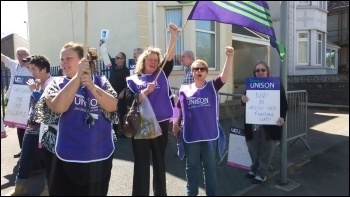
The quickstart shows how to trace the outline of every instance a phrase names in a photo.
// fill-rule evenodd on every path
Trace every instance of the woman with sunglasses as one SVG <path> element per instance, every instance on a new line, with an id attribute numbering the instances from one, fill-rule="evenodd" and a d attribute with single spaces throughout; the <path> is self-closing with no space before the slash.
<path id="1" fill-rule="evenodd" d="M 199 169 L 203 167 L 204 173 L 206 196 L 216 196 L 216 188 L 217 181 L 216 172 L 216 154 L 217 146 L 221 143 L 218 141 L 224 138 L 219 129 L 218 119 L 219 115 L 218 110 L 219 103 L 218 96 L 218 92 L 223 86 L 227 82 L 228 78 L 232 73 L 234 50 L 230 45 L 225 48 L 226 58 L 223 70 L 219 76 L 213 80 L 207 82 L 206 78 L 208 74 L 208 66 L 206 62 L 198 59 L 193 62 L 191 66 L 194 83 L 187 85 L 181 85 L 179 92 L 179 97 L 177 104 L 179 114 L 178 118 L 174 121 L 173 128 L 174 135 L 179 137 L 184 146 L 184 153 L 186 156 L 186 168 L 187 194 L 190 196 L 197 196 L 199 183 Z M 179 123 L 181 115 L 183 119 L 183 128 L 180 133 Z M 180 160 L 185 156 L 179 153 Z M 181 151 L 180 145 L 178 150 Z"/>
<path id="2" fill-rule="evenodd" d="M 251 178 L 253 184 L 259 184 L 265 181 L 267 176 L 269 173 L 269 168 L 270 164 L 277 141 L 281 139 L 282 127 L 286 119 L 286 115 L 288 108 L 287 100 L 285 90 L 281 82 L 280 87 L 280 117 L 276 123 L 276 125 L 267 125 L 245 124 L 244 127 L 245 138 L 246 138 L 248 148 L 252 161 L 251 169 L 244 177 Z M 255 66 L 253 72 L 254 77 L 269 77 L 270 71 L 268 64 L 264 62 L 260 61 Z M 241 98 L 242 105 L 245 105 L 250 99 L 244 94 Z"/>
<path id="3" fill-rule="evenodd" d="M 111 66 L 111 68 L 109 80 L 113 88 L 114 88 L 118 95 L 118 115 L 120 120 L 119 123 L 120 127 L 119 128 L 118 124 L 113 124 L 113 129 L 117 137 L 121 138 L 125 138 L 126 137 L 123 132 L 123 121 L 122 121 L 124 117 L 127 113 L 127 105 L 125 99 L 125 93 L 127 86 L 126 79 L 129 75 L 130 77 L 130 72 L 128 68 L 126 66 L 126 57 L 125 53 L 121 52 L 119 52 L 115 57 L 115 64 Z"/>
<path id="4" fill-rule="evenodd" d="M 115 57 L 113 60 L 108 52 L 108 55 L 112 64 L 109 69 L 110 69 L 110 75 L 108 79 L 115 91 L 117 92 L 118 96 L 118 115 L 120 120 L 118 124 L 113 124 L 113 129 L 116 136 L 120 138 L 124 138 L 126 137 L 123 132 L 123 121 L 122 121 L 124 117 L 127 113 L 127 105 L 125 99 L 125 91 L 127 86 L 126 81 L 126 77 L 130 76 L 130 72 L 126 65 L 126 60 L 127 60 L 126 56 L 124 52 L 119 52 Z M 105 40 L 101 39 L 100 42 L 100 46 L 105 43 Z"/>
<path id="5" fill-rule="evenodd" d="M 117 111 L 117 94 L 105 76 L 94 76 L 98 57 L 96 50 L 88 49 L 88 59 L 84 58 L 84 49 L 82 45 L 73 42 L 69 42 L 62 47 L 61 51 L 60 58 L 64 76 L 55 78 L 47 87 L 36 108 L 42 114 L 36 119 L 50 126 L 48 131 L 44 133 L 42 142 L 44 146 L 54 153 L 52 160 L 49 179 L 49 194 L 55 196 L 105 196 L 107 195 L 111 173 L 114 148 L 112 124 L 118 122 Z"/>

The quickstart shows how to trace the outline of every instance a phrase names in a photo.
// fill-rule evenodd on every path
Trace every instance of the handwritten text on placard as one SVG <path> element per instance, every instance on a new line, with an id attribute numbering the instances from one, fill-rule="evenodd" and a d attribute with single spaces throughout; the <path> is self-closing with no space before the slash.
<path id="1" fill-rule="evenodd" d="M 33 77 L 23 76 L 15 76 L 11 93 L 11 96 L 8 102 L 5 115 L 4 122 L 7 125 L 11 125 L 15 127 L 22 128 L 26 128 L 27 125 L 29 109 L 31 92 L 26 82 L 31 78 L 33 79 Z"/>
<path id="2" fill-rule="evenodd" d="M 277 121 L 280 116 L 280 77 L 266 77 L 262 78 L 247 78 L 247 88 L 246 95 L 249 99 L 246 105 L 246 123 L 252 124 L 275 125 Z"/>

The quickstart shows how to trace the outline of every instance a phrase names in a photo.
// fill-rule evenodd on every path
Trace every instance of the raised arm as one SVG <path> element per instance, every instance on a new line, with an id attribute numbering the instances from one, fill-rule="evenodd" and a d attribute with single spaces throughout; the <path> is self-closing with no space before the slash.
<path id="1" fill-rule="evenodd" d="M 102 39 L 100 39 L 99 45 L 100 47 L 102 59 L 106 67 L 109 67 L 113 65 L 115 63 L 112 60 L 112 59 L 109 53 L 108 52 L 107 47 L 104 40 Z M 109 59 L 110 62 L 108 62 L 108 57 Z"/>
<path id="2" fill-rule="evenodd" d="M 4 64 L 5 62 L 5 61 L 7 57 L 6 55 L 5 57 L 5 55 L 1 53 L 1 60 Z"/>
<path id="3" fill-rule="evenodd" d="M 79 78 L 75 76 L 74 76 L 62 90 L 58 92 L 58 94 L 56 96 L 47 98 L 45 102 L 46 102 L 47 105 L 53 112 L 61 114 L 61 113 L 66 112 L 69 108 L 74 99 L 76 93 L 81 83 Z"/>
<path id="4" fill-rule="evenodd" d="M 170 35 L 170 39 L 167 50 L 166 55 L 167 53 L 167 58 L 166 56 L 167 61 L 169 61 L 173 59 L 175 52 L 175 47 L 176 47 L 175 45 L 177 38 L 178 27 L 174 24 L 173 23 L 169 23 L 169 24 L 168 28 L 169 26 Z"/>
<path id="5" fill-rule="evenodd" d="M 221 74 L 220 73 L 221 81 L 224 83 L 226 83 L 230 74 L 232 74 L 233 60 L 234 52 L 234 48 L 230 46 L 225 47 L 226 59 L 224 66 L 224 67 Z"/>

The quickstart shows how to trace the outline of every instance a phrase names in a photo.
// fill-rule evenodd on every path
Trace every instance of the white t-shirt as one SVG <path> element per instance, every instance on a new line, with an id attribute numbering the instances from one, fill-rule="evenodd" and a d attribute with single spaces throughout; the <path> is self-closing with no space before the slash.
<path id="1" fill-rule="evenodd" d="M 5 57 L 5 66 L 9 68 L 11 73 L 11 79 L 10 77 L 9 87 L 6 93 L 6 98 L 8 99 L 10 98 L 10 94 L 12 89 L 12 86 L 14 79 L 15 76 L 33 76 L 31 72 L 29 71 L 27 67 L 24 67 L 20 66 L 18 60 L 14 60 L 8 57 Z"/>

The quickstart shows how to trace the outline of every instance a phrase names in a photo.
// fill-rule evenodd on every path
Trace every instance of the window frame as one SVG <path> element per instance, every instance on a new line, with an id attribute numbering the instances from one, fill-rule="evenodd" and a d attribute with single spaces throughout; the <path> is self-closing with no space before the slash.
<path id="1" fill-rule="evenodd" d="M 298 5 L 307 5 L 305 6 L 310 5 L 310 1 L 298 1 Z"/>
<path id="2" fill-rule="evenodd" d="M 324 38 L 322 33 L 321 32 L 317 32 L 316 35 L 316 65 L 322 65 L 323 53 L 323 42 Z M 320 40 L 319 38 L 320 36 Z"/>
<path id="3" fill-rule="evenodd" d="M 297 65 L 302 66 L 309 65 L 310 61 L 310 32 L 308 31 L 298 31 L 297 34 L 298 34 L 297 43 Z M 307 51 L 306 58 L 306 62 L 300 62 L 299 54 L 300 55 L 299 49 L 300 47 L 300 43 L 303 43 L 306 42 L 306 53 Z M 300 38 L 300 34 L 302 34 L 305 33 L 307 34 L 307 38 Z"/>
<path id="4" fill-rule="evenodd" d="M 321 9 L 325 9 L 326 11 L 327 7 L 327 1 L 317 1 L 318 8 L 319 6 Z"/>
<path id="5" fill-rule="evenodd" d="M 195 27 L 196 43 L 196 55 L 198 58 L 203 60 L 207 62 L 210 71 L 211 70 L 218 70 L 219 68 L 216 64 L 217 60 L 216 55 L 217 42 L 216 39 L 217 33 L 216 35 L 217 29 L 217 23 L 214 21 L 203 21 L 197 20 L 196 23 Z M 210 54 L 214 56 L 213 62 L 210 62 L 206 57 L 201 57 L 200 52 L 198 45 L 197 39 L 198 37 L 197 33 L 206 33 L 213 36 L 214 42 L 214 47 L 210 47 L 210 50 L 208 54 Z M 197 22 L 207 22 L 212 23 L 212 25 L 214 28 L 214 30 L 206 30 L 197 28 Z"/>
<path id="6" fill-rule="evenodd" d="M 182 36 L 178 36 L 177 39 L 176 43 L 174 47 L 175 52 L 174 57 L 174 65 L 173 70 L 183 70 L 184 68 L 181 64 L 181 57 L 182 53 L 184 50 L 184 43 L 183 34 Z M 166 47 L 169 42 L 170 36 L 170 32 L 168 26 L 167 21 L 172 21 L 167 19 L 168 15 L 167 11 L 172 10 L 180 10 L 181 12 L 180 16 L 181 16 L 180 22 L 181 20 L 181 25 L 177 24 L 176 24 L 178 27 L 178 31 L 181 32 L 182 32 L 182 28 L 183 22 L 182 24 L 183 12 L 183 8 L 181 7 L 173 7 L 171 8 L 165 8 L 165 29 Z M 182 46 L 177 46 L 180 44 Z M 172 46 L 167 46 L 170 47 Z"/>
<path id="7" fill-rule="evenodd" d="M 325 60 L 325 66 L 330 69 L 336 69 L 336 66 L 337 50 L 336 50 L 332 48 L 328 48 L 326 49 Z M 333 64 L 333 68 L 332 66 Z"/>

